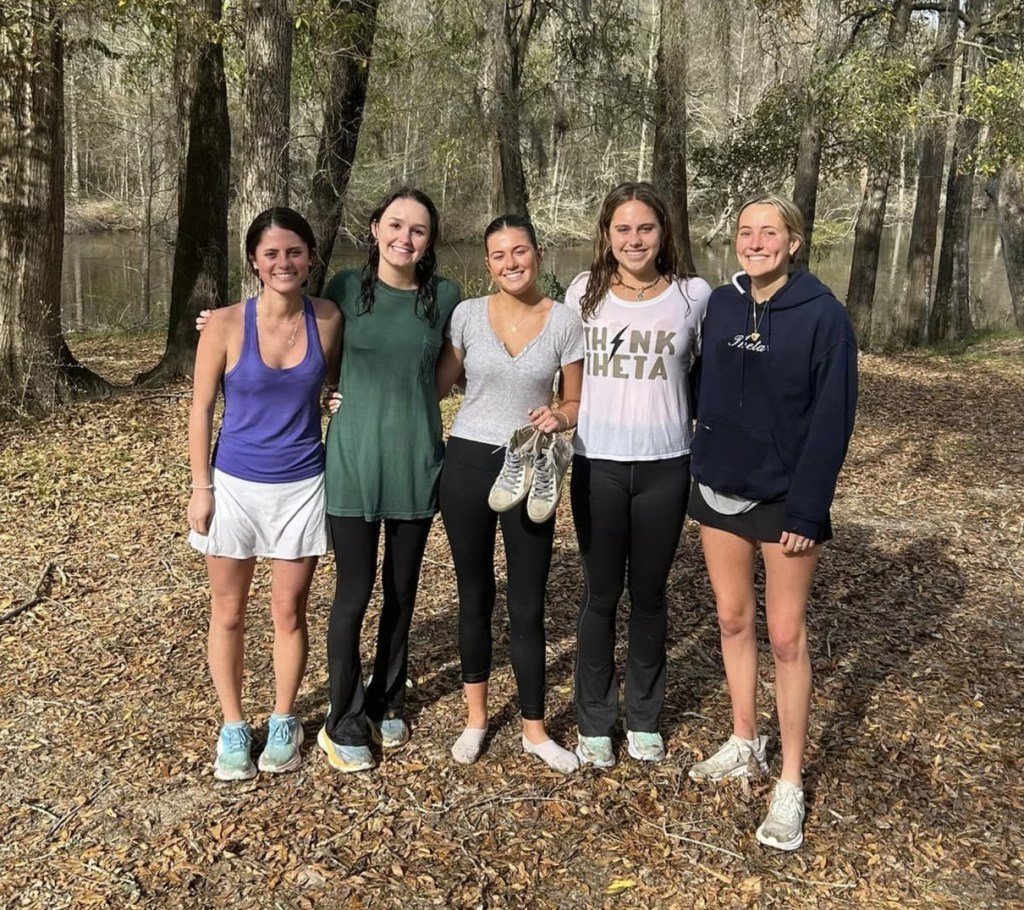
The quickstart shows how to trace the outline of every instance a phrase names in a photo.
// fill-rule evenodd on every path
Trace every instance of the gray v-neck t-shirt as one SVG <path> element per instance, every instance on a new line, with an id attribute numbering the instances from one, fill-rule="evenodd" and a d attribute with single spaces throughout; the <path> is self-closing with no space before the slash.
<path id="1" fill-rule="evenodd" d="M 452 427 L 451 436 L 498 446 L 505 446 L 514 430 L 529 423 L 529 411 L 533 408 L 551 404 L 553 380 L 562 366 L 584 359 L 583 327 L 579 315 L 562 304 L 554 303 L 543 328 L 516 357 L 512 357 L 494 331 L 488 315 L 488 297 L 464 300 L 454 310 L 450 324 L 450 338 L 454 347 L 463 353 L 466 376 L 465 398 Z"/>

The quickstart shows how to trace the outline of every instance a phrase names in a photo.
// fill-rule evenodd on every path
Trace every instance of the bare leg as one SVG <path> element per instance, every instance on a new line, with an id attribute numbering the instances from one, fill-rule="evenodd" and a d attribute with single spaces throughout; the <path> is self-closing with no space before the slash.
<path id="1" fill-rule="evenodd" d="M 756 709 L 757 656 L 756 633 L 756 600 L 753 580 L 755 549 L 753 542 L 728 532 L 702 525 L 700 530 L 705 561 L 716 601 L 725 671 L 729 689 L 733 715 L 733 733 L 742 739 L 751 740 L 757 736 Z"/>
<path id="2" fill-rule="evenodd" d="M 207 556 L 206 561 L 211 585 L 211 614 L 208 638 L 208 658 L 211 676 L 220 701 L 225 723 L 234 723 L 242 721 L 241 695 L 244 654 L 244 634 L 245 614 L 250 586 L 255 566 L 255 558 L 241 560 L 224 557 Z"/>
<path id="3" fill-rule="evenodd" d="M 474 683 L 464 683 L 464 689 L 467 706 L 467 720 L 466 727 L 470 729 L 482 730 L 487 728 L 488 720 L 488 681 Z"/>
<path id="4" fill-rule="evenodd" d="M 274 666 L 276 687 L 275 714 L 291 714 L 305 668 L 308 651 L 308 635 L 306 615 L 310 586 L 317 563 L 317 556 L 293 560 L 273 559 L 271 601 L 275 632 L 274 643 Z"/>
<path id="5" fill-rule="evenodd" d="M 806 625 L 806 606 L 820 550 L 817 546 L 801 553 L 785 554 L 780 544 L 762 544 L 766 577 L 766 614 L 776 670 L 776 696 L 783 761 L 781 779 L 802 788 L 802 767 L 808 727 L 811 692 L 811 672 Z"/>

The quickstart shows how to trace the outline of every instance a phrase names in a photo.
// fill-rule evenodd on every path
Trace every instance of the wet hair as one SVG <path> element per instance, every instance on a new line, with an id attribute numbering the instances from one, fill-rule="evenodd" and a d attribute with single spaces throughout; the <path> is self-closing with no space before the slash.
<path id="1" fill-rule="evenodd" d="M 317 247 L 313 230 L 304 217 L 296 211 L 287 207 L 273 207 L 263 211 L 254 218 L 246 233 L 245 240 L 246 260 L 253 273 L 258 277 L 258 271 L 253 262 L 258 247 L 263 235 L 268 229 L 275 227 L 295 233 L 307 245 L 311 259 Z"/>
<path id="2" fill-rule="evenodd" d="M 487 243 L 490 237 L 503 230 L 515 229 L 522 230 L 527 236 L 533 248 L 539 250 L 539 244 L 535 228 L 532 222 L 528 217 L 514 213 L 508 213 L 495 218 L 486 228 L 483 235 L 485 254 L 487 249 Z"/>
<path id="3" fill-rule="evenodd" d="M 369 219 L 366 240 L 370 246 L 367 261 L 362 270 L 360 297 L 361 305 L 360 314 L 371 313 L 373 309 L 378 268 L 380 260 L 380 250 L 377 238 L 373 237 L 372 226 L 379 223 L 385 212 L 398 199 L 411 199 L 420 204 L 427 210 L 430 223 L 426 250 L 415 266 L 416 296 L 415 306 L 416 314 L 433 326 L 437 317 L 436 290 L 436 270 L 437 264 L 435 247 L 439 232 L 439 215 L 436 207 L 430 198 L 420 190 L 409 187 L 400 187 L 387 195 L 374 210 Z"/>
<path id="4" fill-rule="evenodd" d="M 581 314 L 585 321 L 595 314 L 601 302 L 611 287 L 612 279 L 618 268 L 609 239 L 609 234 L 614 214 L 621 205 L 631 201 L 638 201 L 648 206 L 655 214 L 662 232 L 661 245 L 654 262 L 659 274 L 665 276 L 671 281 L 695 276 L 682 273 L 674 238 L 674 233 L 668 207 L 663 197 L 650 182 L 641 181 L 621 183 L 609 192 L 602 203 L 595 232 L 594 245 L 594 257 L 587 288 L 581 301 Z"/>
<path id="5" fill-rule="evenodd" d="M 791 238 L 798 240 L 802 247 L 804 243 L 806 230 L 804 217 L 796 205 L 790 200 L 780 195 L 772 193 L 759 193 L 744 201 L 737 212 L 736 221 L 738 231 L 740 217 L 745 209 L 753 205 L 769 205 L 776 209 Z M 792 254 L 790 260 L 794 259 Z"/>

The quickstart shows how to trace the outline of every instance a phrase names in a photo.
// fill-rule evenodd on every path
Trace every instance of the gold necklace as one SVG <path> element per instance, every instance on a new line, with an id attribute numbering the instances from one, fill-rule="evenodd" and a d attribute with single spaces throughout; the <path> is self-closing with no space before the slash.
<path id="1" fill-rule="evenodd" d="M 663 278 L 660 274 L 651 282 L 645 285 L 637 287 L 629 284 L 624 281 L 618 273 L 616 273 L 617 283 L 623 287 L 635 292 L 637 296 L 636 298 L 637 302 L 642 302 L 645 298 L 645 292 L 656 285 Z"/>
<path id="2" fill-rule="evenodd" d="M 519 326 L 528 318 L 533 315 L 534 309 L 533 307 L 529 307 L 526 313 L 516 322 L 510 325 L 510 330 L 513 334 L 517 334 Z"/>
<path id="3" fill-rule="evenodd" d="M 770 305 L 770 299 L 764 303 L 762 311 L 759 318 L 756 310 L 757 302 L 751 296 L 752 302 L 752 314 L 753 330 L 749 336 L 754 343 L 758 342 L 761 336 L 759 331 L 759 327 Z"/>
<path id="4" fill-rule="evenodd" d="M 287 346 L 294 347 L 296 342 L 297 328 L 300 320 L 304 314 L 304 305 L 303 308 L 295 317 L 292 321 L 292 329 L 290 335 L 286 341 Z M 259 318 L 259 307 L 257 303 L 256 313 Z"/>

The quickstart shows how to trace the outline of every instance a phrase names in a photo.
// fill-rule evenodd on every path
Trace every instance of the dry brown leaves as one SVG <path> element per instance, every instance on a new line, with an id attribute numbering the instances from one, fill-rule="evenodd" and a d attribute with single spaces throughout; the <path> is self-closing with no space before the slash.
<path id="1" fill-rule="evenodd" d="M 325 628 L 333 581 L 332 559 L 318 569 L 311 609 L 311 662 L 298 707 L 306 721 L 306 762 L 296 774 L 231 785 L 213 781 L 210 766 L 219 716 L 205 667 L 206 581 L 202 563 L 185 543 L 187 387 L 141 392 L 63 410 L 44 422 L 0 426 L 0 614 L 32 597 L 50 563 L 39 604 L 0 625 L 0 905 L 18 907 L 425 907 L 962 908 L 1016 906 L 1024 872 L 1021 595 L 1023 586 L 1024 363 L 1013 349 L 990 359 L 865 358 L 859 427 L 834 510 L 837 538 L 824 557 L 810 612 L 815 691 L 809 751 L 807 842 L 795 856 L 766 852 L 752 836 L 767 804 L 768 785 L 697 787 L 685 777 L 688 766 L 730 731 L 714 613 L 692 526 L 688 527 L 671 583 L 670 687 L 664 722 L 670 758 L 650 768 L 623 758 L 614 771 L 561 778 L 520 754 L 505 620 L 497 618 L 492 739 L 480 763 L 467 769 L 451 763 L 447 749 L 462 725 L 453 574 L 440 522 L 432 534 L 412 639 L 411 744 L 365 775 L 337 775 L 312 744 L 326 705 Z M 581 575 L 566 507 L 560 513 L 549 603 L 549 707 L 551 732 L 566 744 L 575 736 L 571 699 L 575 612 Z M 273 700 L 266 575 L 257 576 L 248 634 L 246 705 L 261 726 Z M 158 338 L 80 344 L 84 361 L 121 381 L 158 356 Z M 763 727 L 778 742 L 771 704 L 773 670 L 762 634 Z M 363 645 L 368 654 L 376 624 L 371 612 Z"/>

